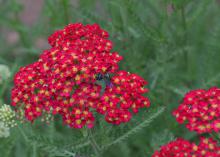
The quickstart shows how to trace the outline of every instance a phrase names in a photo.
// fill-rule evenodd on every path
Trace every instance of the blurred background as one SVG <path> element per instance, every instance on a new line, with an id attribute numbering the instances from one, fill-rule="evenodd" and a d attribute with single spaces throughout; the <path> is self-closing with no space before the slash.
<path id="1" fill-rule="evenodd" d="M 19 68 L 37 60 L 42 51 L 49 48 L 47 41 L 47 37 L 57 29 L 61 29 L 69 23 L 81 22 L 84 24 L 89 24 L 98 23 L 101 27 L 109 32 L 110 38 L 114 44 L 114 50 L 125 58 L 120 64 L 122 69 L 138 74 L 149 81 L 148 87 L 150 91 L 147 95 L 149 96 L 152 104 L 152 108 L 155 109 L 162 106 L 166 108 L 164 112 L 150 123 L 149 127 L 144 127 L 140 129 L 133 134 L 128 136 L 122 141 L 110 146 L 102 152 L 102 156 L 109 157 L 150 157 L 155 150 L 160 146 L 177 137 L 182 137 L 192 140 L 197 140 L 196 134 L 188 131 L 182 126 L 177 124 L 171 113 L 174 108 L 178 106 L 184 94 L 189 90 L 199 88 L 208 88 L 212 86 L 218 86 L 220 82 L 220 0 L 0 0 L 0 68 L 5 68 L 1 71 L 0 78 L 0 105 L 5 103 L 10 105 L 10 91 L 13 85 L 13 75 L 17 72 Z M 11 130 L 11 135 L 7 138 L 0 138 L 0 156 L 5 157 L 37 157 L 60 156 L 74 156 L 74 152 L 80 154 L 79 157 L 90 157 L 91 148 L 81 149 L 87 142 L 78 139 L 84 133 L 62 126 L 60 121 L 52 122 L 48 125 L 44 125 L 38 122 L 32 125 L 29 123 L 21 124 L 17 127 Z M 133 128 L 135 124 L 142 121 L 143 117 L 149 113 L 145 113 L 136 116 L 136 122 L 123 127 L 123 132 Z M 97 132 L 96 137 L 102 145 L 105 136 L 111 136 L 103 132 Z"/>

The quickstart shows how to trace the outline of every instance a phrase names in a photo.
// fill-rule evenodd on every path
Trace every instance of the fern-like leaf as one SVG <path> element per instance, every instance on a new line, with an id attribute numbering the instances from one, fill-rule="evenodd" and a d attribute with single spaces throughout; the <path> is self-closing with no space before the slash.
<path id="1" fill-rule="evenodd" d="M 155 113 L 151 114 L 150 114 L 149 118 L 148 118 L 138 125 L 125 133 L 118 138 L 111 142 L 101 147 L 102 150 L 104 150 L 113 145 L 120 143 L 125 140 L 129 138 L 132 135 L 138 132 L 144 128 L 148 126 L 149 126 L 150 123 L 162 113 L 164 112 L 165 108 L 163 107 L 159 108 L 158 108 Z"/>

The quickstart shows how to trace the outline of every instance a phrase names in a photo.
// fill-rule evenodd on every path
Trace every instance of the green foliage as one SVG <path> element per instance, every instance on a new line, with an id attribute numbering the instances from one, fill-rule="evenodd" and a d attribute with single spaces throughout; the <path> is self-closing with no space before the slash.
<path id="1" fill-rule="evenodd" d="M 113 126 L 106 123 L 100 115 L 96 127 L 92 130 L 92 134 L 86 129 L 80 131 L 68 128 L 62 125 L 61 121 L 57 120 L 48 125 L 42 125 L 41 121 L 34 124 L 20 124 L 18 128 L 13 128 L 10 138 L 0 139 L 0 148 L 1 156 L 8 157 L 52 157 L 65 156 L 88 157 L 92 156 L 119 157 L 148 157 L 161 145 L 177 137 L 182 137 L 189 139 L 196 140 L 198 135 L 190 132 L 182 126 L 178 125 L 171 113 L 174 108 L 178 106 L 184 94 L 189 90 L 199 88 L 206 88 L 220 85 L 220 66 L 219 62 L 220 58 L 220 22 L 219 18 L 220 10 L 220 3 L 215 0 L 112 0 L 81 0 L 77 3 L 70 0 L 45 0 L 40 14 L 37 20 L 32 26 L 25 25 L 22 21 L 20 15 L 26 7 L 17 0 L 0 0 L 0 64 L 9 67 L 11 75 L 0 84 L 0 103 L 10 103 L 10 90 L 13 85 L 13 75 L 20 67 L 31 63 L 37 59 L 42 50 L 47 48 L 36 46 L 39 39 L 46 39 L 54 30 L 62 28 L 68 23 L 83 22 L 84 24 L 91 23 L 98 23 L 109 32 L 111 38 L 114 43 L 114 50 L 119 52 L 124 58 L 120 66 L 124 69 L 140 75 L 150 82 L 148 86 L 150 90 L 148 94 L 152 103 L 149 111 L 143 111 L 139 114 L 135 115 L 133 120 L 128 124 L 120 126 Z M 9 36 L 9 32 L 16 32 L 18 36 L 17 42 L 11 42 Z M 218 134 L 213 136 L 219 138 Z M 96 148 L 99 153 L 95 153 Z"/>

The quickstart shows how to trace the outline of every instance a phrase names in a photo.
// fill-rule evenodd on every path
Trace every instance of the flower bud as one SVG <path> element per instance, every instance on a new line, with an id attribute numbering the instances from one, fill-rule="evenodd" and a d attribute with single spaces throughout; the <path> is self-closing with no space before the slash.
<path id="1" fill-rule="evenodd" d="M 4 104 L 4 105 L 0 107 L 0 122 L 2 123 L 7 127 L 11 128 L 16 126 L 17 124 L 15 120 L 15 113 L 11 108 L 9 105 Z"/>

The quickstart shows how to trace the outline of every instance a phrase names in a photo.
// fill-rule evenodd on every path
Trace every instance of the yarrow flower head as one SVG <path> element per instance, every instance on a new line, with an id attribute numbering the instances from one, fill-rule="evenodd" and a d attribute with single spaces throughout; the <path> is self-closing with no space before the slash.
<path id="1" fill-rule="evenodd" d="M 9 105 L 3 104 L 5 105 L 0 106 L 0 137 L 5 137 L 5 138 L 9 136 L 10 134 L 10 128 L 17 126 L 17 124 L 15 120 L 15 112 L 13 111 Z"/>
<path id="2" fill-rule="evenodd" d="M 201 137 L 200 139 L 200 143 L 197 145 L 181 138 L 179 138 L 174 141 L 172 141 L 167 144 L 163 146 L 161 146 L 160 150 L 155 151 L 152 157 L 220 157 L 220 147 L 217 143 L 217 141 L 216 141 L 211 138 L 207 138 Z"/>
<path id="3" fill-rule="evenodd" d="M 8 105 L 5 104 L 1 106 L 0 109 L 0 122 L 4 124 L 5 127 L 7 127 L 11 128 L 16 126 L 17 124 L 15 120 L 15 112 L 11 109 L 12 108 Z"/>
<path id="4" fill-rule="evenodd" d="M 23 110 L 27 120 L 32 121 L 43 115 L 52 113 L 61 115 L 65 124 L 75 128 L 81 128 L 84 126 L 93 127 L 95 119 L 94 114 L 95 111 L 104 115 L 107 122 L 114 124 L 118 124 L 129 121 L 132 115 L 132 112 L 137 113 L 139 109 L 150 105 L 148 98 L 141 96 L 148 91 L 144 87 L 147 83 L 140 76 L 123 71 L 119 71 L 118 64 L 123 58 L 116 52 L 111 52 L 112 48 L 112 43 L 108 38 L 108 33 L 96 24 L 90 25 L 84 25 L 80 23 L 70 24 L 62 30 L 58 30 L 48 38 L 49 43 L 52 47 L 48 50 L 45 50 L 40 56 L 38 61 L 25 67 L 20 68 L 20 71 L 15 75 L 14 80 L 15 87 L 12 90 L 12 105 Z M 105 83 L 105 87 L 99 84 L 100 81 Z"/>
<path id="5" fill-rule="evenodd" d="M 173 114 L 176 118 L 177 122 L 181 124 L 185 122 L 186 122 L 186 127 L 191 131 L 195 131 L 198 133 L 205 133 L 214 131 L 215 132 L 219 132 L 220 130 L 220 89 L 216 87 L 213 87 L 208 90 L 201 89 L 195 90 L 193 90 L 187 93 L 184 98 L 182 103 L 180 105 L 176 110 L 174 110 Z"/>

